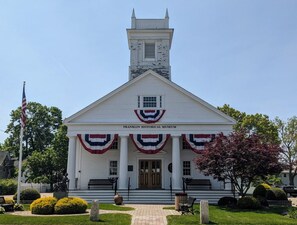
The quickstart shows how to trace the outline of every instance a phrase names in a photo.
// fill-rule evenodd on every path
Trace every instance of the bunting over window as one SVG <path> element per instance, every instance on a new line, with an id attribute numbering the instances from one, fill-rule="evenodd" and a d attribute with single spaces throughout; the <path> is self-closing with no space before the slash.
<path id="1" fill-rule="evenodd" d="M 148 154 L 155 154 L 162 150 L 170 136 L 169 134 L 130 134 L 130 136 L 137 149 L 143 153 Z"/>
<path id="2" fill-rule="evenodd" d="M 156 109 L 142 110 L 138 109 L 133 111 L 135 112 L 135 113 L 139 119 L 141 121 L 145 123 L 155 123 L 159 121 L 161 119 L 165 112 L 165 110 Z"/>
<path id="3" fill-rule="evenodd" d="M 106 151 L 110 149 L 115 140 L 117 140 L 118 136 L 117 134 L 79 134 L 77 135 L 84 149 L 93 154 L 102 154 L 106 152 Z"/>
<path id="4" fill-rule="evenodd" d="M 204 147 L 206 143 L 211 141 L 215 138 L 215 134 L 183 134 L 183 139 L 190 147 L 195 153 L 202 153 L 200 152 L 204 150 Z"/>

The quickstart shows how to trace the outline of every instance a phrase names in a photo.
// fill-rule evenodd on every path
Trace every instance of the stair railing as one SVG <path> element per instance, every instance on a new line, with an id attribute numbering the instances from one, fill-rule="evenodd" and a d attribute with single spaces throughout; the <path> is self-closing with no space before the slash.
<path id="1" fill-rule="evenodd" d="M 172 188 L 172 177 L 170 177 L 170 197 L 172 202 L 172 191 L 173 193 Z"/>
<path id="2" fill-rule="evenodd" d="M 129 196 L 131 184 L 130 186 L 130 176 L 128 179 L 128 202 L 129 200 Z"/>

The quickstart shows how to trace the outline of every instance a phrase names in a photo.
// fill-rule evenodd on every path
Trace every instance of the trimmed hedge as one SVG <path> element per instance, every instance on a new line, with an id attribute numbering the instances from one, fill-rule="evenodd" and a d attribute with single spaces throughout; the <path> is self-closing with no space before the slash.
<path id="1" fill-rule="evenodd" d="M 56 202 L 57 204 L 57 199 L 53 197 L 45 197 L 37 199 L 30 205 L 30 210 L 32 214 L 40 214 L 45 215 L 52 214 L 54 213 L 54 209 Z"/>
<path id="2" fill-rule="evenodd" d="M 0 179 L 0 185 L 2 188 L 2 193 L 0 193 L 0 195 L 13 195 L 17 190 L 17 181 L 12 179 Z"/>
<path id="3" fill-rule="evenodd" d="M 35 189 L 29 188 L 27 189 L 25 189 L 21 191 L 20 196 L 20 200 L 35 200 L 41 197 L 39 192 Z M 16 192 L 13 198 L 15 201 L 17 198 L 17 194 Z"/>
<path id="4" fill-rule="evenodd" d="M 230 197 L 226 196 L 221 198 L 220 198 L 218 202 L 218 206 L 235 206 L 237 203 L 237 199 L 233 197 Z"/>
<path id="5" fill-rule="evenodd" d="M 60 199 L 56 204 L 54 208 L 55 209 L 55 213 L 60 214 L 67 214 L 84 213 L 86 210 L 88 205 L 86 201 L 80 198 L 74 197 L 67 197 Z"/>
<path id="6" fill-rule="evenodd" d="M 241 198 L 238 200 L 237 206 L 242 209 L 257 209 L 261 208 L 261 204 L 260 203 L 256 198 L 250 196 L 246 196 Z"/>
<path id="7" fill-rule="evenodd" d="M 265 198 L 266 196 L 267 190 L 271 189 L 271 187 L 267 184 L 263 183 L 263 184 L 258 185 L 255 189 L 253 193 L 253 197 L 258 198 L 256 197 L 260 197 L 258 196 Z"/>
<path id="8" fill-rule="evenodd" d="M 267 191 L 266 195 L 266 199 L 269 200 L 288 200 L 287 197 L 286 193 L 281 189 L 279 188 L 271 188 L 271 189 Z"/>

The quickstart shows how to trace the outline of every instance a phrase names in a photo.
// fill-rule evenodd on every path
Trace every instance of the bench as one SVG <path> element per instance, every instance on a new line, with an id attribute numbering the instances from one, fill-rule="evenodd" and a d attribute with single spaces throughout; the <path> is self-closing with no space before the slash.
<path id="1" fill-rule="evenodd" d="M 92 188 L 103 189 L 109 188 L 113 189 L 113 184 L 112 180 L 108 179 L 90 179 L 88 183 L 88 189 Z"/>
<path id="2" fill-rule="evenodd" d="M 6 212 L 10 211 L 14 211 L 14 204 L 8 204 L 5 202 L 5 198 L 4 197 L 0 197 L 0 206 L 4 208 Z"/>
<path id="3" fill-rule="evenodd" d="M 192 189 L 208 189 L 210 190 L 212 185 L 211 184 L 210 180 L 208 179 L 191 179 L 187 182 L 186 183 L 186 188 L 187 190 Z"/>
<path id="4" fill-rule="evenodd" d="M 283 187 L 284 192 L 288 195 L 288 194 L 293 197 L 297 197 L 297 188 L 296 188 L 293 186 L 287 186 Z"/>

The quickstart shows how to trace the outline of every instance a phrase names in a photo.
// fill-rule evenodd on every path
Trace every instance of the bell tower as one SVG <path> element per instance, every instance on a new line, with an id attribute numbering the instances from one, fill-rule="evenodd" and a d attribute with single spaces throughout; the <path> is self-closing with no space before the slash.
<path id="1" fill-rule="evenodd" d="M 168 10 L 166 10 L 165 19 L 137 19 L 135 15 L 134 8 L 133 10 L 131 20 L 131 28 L 127 30 L 128 42 L 130 53 L 129 80 L 133 79 L 146 71 L 150 69 L 154 71 L 160 75 L 170 80 L 171 80 L 170 54 L 170 50 L 172 41 L 173 33 L 173 29 L 169 28 L 169 19 Z"/>

